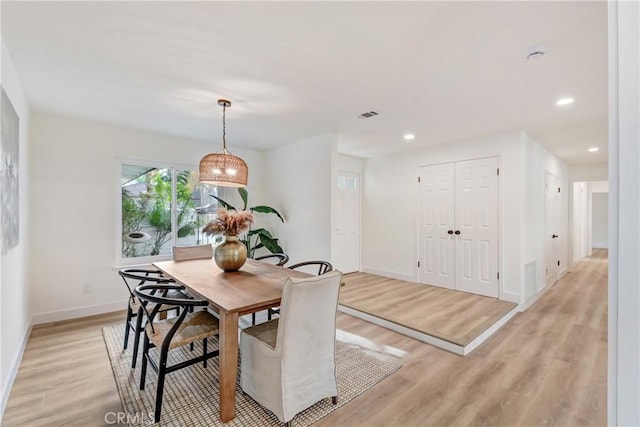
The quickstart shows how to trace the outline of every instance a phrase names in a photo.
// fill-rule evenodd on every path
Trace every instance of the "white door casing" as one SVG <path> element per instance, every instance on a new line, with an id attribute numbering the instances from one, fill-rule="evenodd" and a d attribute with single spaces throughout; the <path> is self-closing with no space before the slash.
<path id="1" fill-rule="evenodd" d="M 338 172 L 335 184 L 336 186 L 336 196 L 335 200 L 336 204 L 335 212 L 336 224 L 335 236 L 336 240 L 336 254 L 334 258 L 334 268 L 339 270 L 344 273 L 360 271 L 360 177 L 358 174 L 349 172 Z"/>
<path id="2" fill-rule="evenodd" d="M 455 285 L 455 265 L 454 254 L 455 244 L 453 232 L 454 226 L 454 163 L 436 165 L 420 167 L 419 200 L 419 251 L 420 255 L 419 266 L 419 282 L 454 289 Z"/>
<path id="3" fill-rule="evenodd" d="M 455 202 L 456 276 L 456 289 L 463 291 L 497 298 L 499 295 L 498 264 L 498 161 L 496 157 L 490 158 L 456 162 L 455 167 Z"/>

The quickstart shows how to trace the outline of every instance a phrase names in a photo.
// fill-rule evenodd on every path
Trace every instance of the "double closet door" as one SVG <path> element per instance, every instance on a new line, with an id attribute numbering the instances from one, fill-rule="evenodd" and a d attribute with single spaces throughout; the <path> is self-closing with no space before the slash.
<path id="1" fill-rule="evenodd" d="M 499 297 L 498 248 L 498 158 L 478 159 L 420 167 L 419 192 L 419 242 L 419 282 L 428 284 L 496 298 Z"/>

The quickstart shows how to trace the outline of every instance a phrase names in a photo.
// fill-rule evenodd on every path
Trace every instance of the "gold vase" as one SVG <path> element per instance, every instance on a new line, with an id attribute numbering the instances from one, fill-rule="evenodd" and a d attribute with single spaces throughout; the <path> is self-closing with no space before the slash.
<path id="1" fill-rule="evenodd" d="M 225 241 L 216 247 L 214 254 L 214 259 L 217 266 L 226 272 L 231 272 L 239 270 L 245 263 L 247 256 L 247 252 L 246 247 L 243 243 L 239 241 L 237 236 L 225 236 Z"/>

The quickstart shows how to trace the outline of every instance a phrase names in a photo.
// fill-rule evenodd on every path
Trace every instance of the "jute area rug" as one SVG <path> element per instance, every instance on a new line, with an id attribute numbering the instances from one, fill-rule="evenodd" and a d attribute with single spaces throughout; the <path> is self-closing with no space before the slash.
<path id="1" fill-rule="evenodd" d="M 236 417 L 228 423 L 222 423 L 219 418 L 219 403 L 218 358 L 211 358 L 206 369 L 200 363 L 171 373 L 166 376 L 161 422 L 157 425 L 181 427 L 216 426 L 280 426 L 284 425 L 272 413 L 241 392 L 238 380 L 236 399 Z M 339 399 L 338 405 L 333 405 L 330 399 L 325 399 L 295 416 L 292 426 L 308 426 L 360 395 L 402 366 L 398 358 L 338 340 L 336 356 Z M 132 426 L 152 426 L 157 382 L 157 376 L 154 369 L 148 368 L 145 391 L 138 390 L 141 359 L 139 355 L 137 369 L 131 369 L 132 346 L 131 339 L 128 350 L 122 350 L 124 322 L 103 328 L 102 332 L 127 422 Z M 170 365 L 193 357 L 187 346 L 170 351 Z M 217 338 L 209 341 L 209 349 L 217 348 Z M 194 350 L 196 355 L 201 354 L 202 350 L 200 342 Z M 151 349 L 152 356 L 157 359 L 157 349 Z"/>

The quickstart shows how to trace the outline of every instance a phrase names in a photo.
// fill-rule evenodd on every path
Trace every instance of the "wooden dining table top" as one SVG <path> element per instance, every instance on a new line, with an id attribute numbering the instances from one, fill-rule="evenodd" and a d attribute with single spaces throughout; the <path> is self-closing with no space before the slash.
<path id="1" fill-rule="evenodd" d="M 242 314 L 255 311 L 259 308 L 270 305 L 276 305 L 281 301 L 283 285 L 288 277 L 297 278 L 311 277 L 308 273 L 277 266 L 264 262 L 248 259 L 238 272 L 225 272 L 218 267 L 212 259 L 200 259 L 184 261 L 163 261 L 152 263 L 158 268 L 178 282 L 189 288 L 210 302 L 212 306 L 220 310 Z"/>

